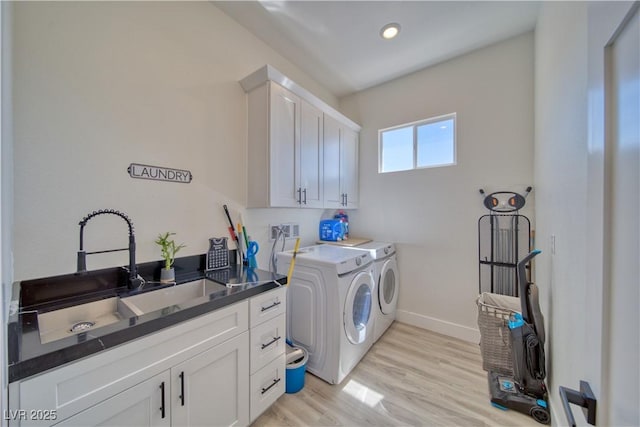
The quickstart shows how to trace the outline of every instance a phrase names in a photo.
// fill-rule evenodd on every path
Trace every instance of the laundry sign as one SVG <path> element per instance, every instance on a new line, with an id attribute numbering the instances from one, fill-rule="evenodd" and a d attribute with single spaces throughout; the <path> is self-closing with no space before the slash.
<path id="1" fill-rule="evenodd" d="M 163 167 L 131 163 L 127 170 L 132 178 L 136 178 L 154 180 L 175 182 L 182 183 L 190 183 L 192 179 L 192 175 L 190 171 Z"/>

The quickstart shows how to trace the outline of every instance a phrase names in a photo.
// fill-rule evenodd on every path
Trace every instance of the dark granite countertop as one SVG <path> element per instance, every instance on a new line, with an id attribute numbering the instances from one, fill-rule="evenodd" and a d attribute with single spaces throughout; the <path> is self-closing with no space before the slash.
<path id="1" fill-rule="evenodd" d="M 8 362 L 9 382 L 14 382 L 79 359 L 108 349 L 176 324 L 243 300 L 285 284 L 287 277 L 262 270 L 233 265 L 226 269 L 204 272 L 204 255 L 176 259 L 176 284 L 160 285 L 157 281 L 160 262 L 139 265 L 139 273 L 148 281 L 143 289 L 130 290 L 125 286 L 114 285 L 114 281 L 122 279 L 121 268 L 99 270 L 84 276 L 74 284 L 74 293 L 64 292 L 65 284 L 78 278 L 76 274 L 14 283 L 8 326 Z M 138 316 L 123 319 L 114 323 L 46 343 L 41 342 L 38 326 L 38 315 L 45 312 L 117 296 L 122 298 L 170 286 L 174 286 L 200 279 L 210 280 L 226 286 L 217 288 L 211 294 Z"/>

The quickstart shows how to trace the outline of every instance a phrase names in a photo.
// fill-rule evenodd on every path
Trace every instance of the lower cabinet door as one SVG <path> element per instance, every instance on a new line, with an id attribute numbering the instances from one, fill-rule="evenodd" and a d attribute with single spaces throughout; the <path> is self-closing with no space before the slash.
<path id="1" fill-rule="evenodd" d="M 184 362 L 171 368 L 172 384 L 172 425 L 177 426 L 225 426 L 236 425 L 241 426 L 249 424 L 249 407 L 248 403 L 249 387 L 249 341 L 248 332 L 243 333 Z"/>
<path id="2" fill-rule="evenodd" d="M 120 426 L 124 427 L 165 426 L 171 426 L 170 389 L 170 376 L 169 371 L 165 371 L 112 397 L 81 412 L 55 425 L 64 427 L 75 426 Z"/>

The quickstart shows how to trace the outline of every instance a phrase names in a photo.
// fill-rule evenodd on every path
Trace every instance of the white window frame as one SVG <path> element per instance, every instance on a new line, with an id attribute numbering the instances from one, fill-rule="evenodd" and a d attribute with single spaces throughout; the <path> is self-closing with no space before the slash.
<path id="1" fill-rule="evenodd" d="M 390 173 L 403 172 L 420 169 L 426 169 L 451 166 L 455 166 L 457 163 L 457 112 L 447 114 L 413 122 L 403 124 L 383 129 L 378 130 L 378 173 Z M 442 121 L 448 120 L 453 119 L 453 161 L 449 163 L 425 166 L 418 166 L 417 163 L 418 152 L 417 129 L 420 126 Z M 383 164 L 382 137 L 382 133 L 389 131 L 408 127 L 413 127 L 413 164 L 411 169 L 407 169 L 390 171 L 383 171 L 382 168 Z"/>

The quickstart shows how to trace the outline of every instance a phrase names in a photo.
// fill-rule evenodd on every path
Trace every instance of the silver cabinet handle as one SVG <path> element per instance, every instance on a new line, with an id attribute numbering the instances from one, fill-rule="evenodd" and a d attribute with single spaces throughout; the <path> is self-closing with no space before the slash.
<path id="1" fill-rule="evenodd" d="M 268 310 L 281 304 L 281 302 L 279 301 L 275 301 L 274 303 L 269 306 L 265 307 L 261 307 L 261 312 L 264 312 Z"/>
<path id="2" fill-rule="evenodd" d="M 281 378 L 276 378 L 278 379 L 274 379 L 272 383 L 267 387 L 265 389 L 263 386 L 261 393 L 262 394 L 264 394 L 273 387 L 281 381 Z"/>
<path id="3" fill-rule="evenodd" d="M 268 347 L 275 343 L 282 338 L 280 337 L 282 336 L 277 336 L 279 337 L 274 337 L 270 342 L 266 344 L 262 344 L 261 346 L 261 350 L 263 350 Z"/>
<path id="4" fill-rule="evenodd" d="M 301 204 L 302 198 L 301 194 L 302 190 L 300 187 L 296 190 L 298 196 L 297 199 L 297 203 L 300 204 Z"/>
<path id="5" fill-rule="evenodd" d="M 302 203 L 306 205 L 307 203 L 307 190 L 305 187 L 303 190 L 304 198 Z"/>

